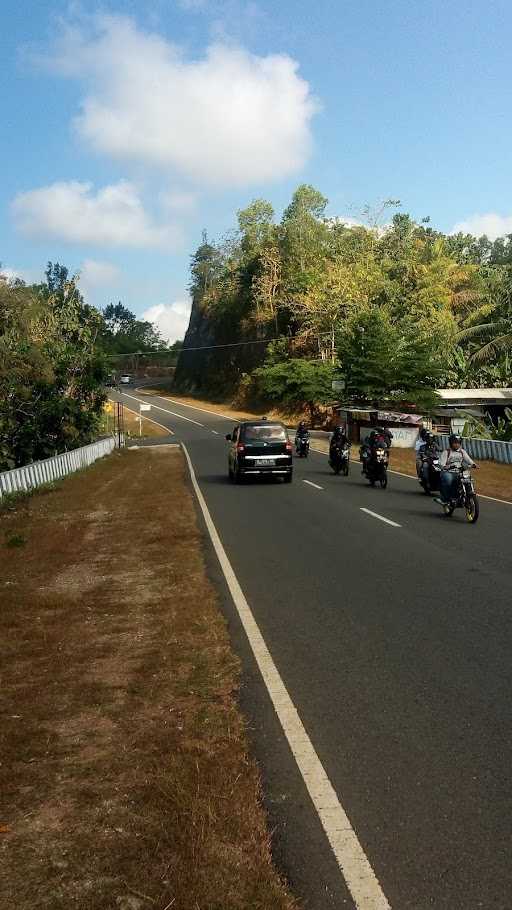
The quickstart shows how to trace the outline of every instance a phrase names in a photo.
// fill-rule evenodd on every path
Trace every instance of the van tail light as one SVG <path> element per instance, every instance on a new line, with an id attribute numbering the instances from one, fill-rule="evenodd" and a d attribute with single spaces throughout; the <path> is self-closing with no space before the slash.
<path id="1" fill-rule="evenodd" d="M 245 449 L 245 447 L 244 445 L 239 443 L 238 445 L 237 443 L 237 452 L 243 453 Z"/>
<path id="2" fill-rule="evenodd" d="M 293 452 L 293 448 L 291 443 L 289 441 L 287 442 L 285 447 L 287 452 Z"/>

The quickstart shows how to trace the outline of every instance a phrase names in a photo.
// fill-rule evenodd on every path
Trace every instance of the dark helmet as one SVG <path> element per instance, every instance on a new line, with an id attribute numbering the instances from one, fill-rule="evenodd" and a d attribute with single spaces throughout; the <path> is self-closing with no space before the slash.
<path id="1" fill-rule="evenodd" d="M 462 443 L 462 438 L 459 434 L 451 433 L 449 437 L 449 444 L 451 445 L 455 443 Z"/>
<path id="2" fill-rule="evenodd" d="M 299 428 L 304 429 L 306 428 L 306 424 L 305 420 L 301 420 L 299 424 Z"/>
<path id="3" fill-rule="evenodd" d="M 424 427 L 423 426 L 420 430 L 419 435 L 421 439 L 425 440 L 429 434 L 429 431 Z"/>

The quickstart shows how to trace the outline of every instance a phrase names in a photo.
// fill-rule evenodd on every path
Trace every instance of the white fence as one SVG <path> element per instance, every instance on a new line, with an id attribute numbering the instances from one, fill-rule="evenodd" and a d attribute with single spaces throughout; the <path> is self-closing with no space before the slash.
<path id="1" fill-rule="evenodd" d="M 50 458 L 8 471 L 0 473 L 0 499 L 3 494 L 30 490 L 54 481 L 74 472 L 87 467 L 100 458 L 112 452 L 115 447 L 115 441 L 113 437 L 108 437 L 85 446 Z"/>
<path id="2" fill-rule="evenodd" d="M 512 443 L 503 441 L 474 438 L 468 438 L 462 437 L 462 446 L 472 458 L 483 460 L 494 460 L 501 463 L 512 464 Z M 448 448 L 449 444 L 449 435 L 437 435 L 442 448 Z"/>

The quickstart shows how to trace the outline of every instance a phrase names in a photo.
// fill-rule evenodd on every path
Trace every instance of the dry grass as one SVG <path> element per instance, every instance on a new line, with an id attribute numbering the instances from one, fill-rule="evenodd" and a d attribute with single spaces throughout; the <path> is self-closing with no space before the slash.
<path id="1" fill-rule="evenodd" d="M 143 417 L 141 430 L 143 438 L 157 438 L 170 435 L 171 431 L 166 429 L 162 426 L 148 418 Z M 132 437 L 139 436 L 139 418 L 137 413 L 129 409 L 124 404 L 124 418 L 125 432 Z"/>
<path id="2" fill-rule="evenodd" d="M 272 865 L 257 769 L 248 755 L 243 721 L 236 704 L 239 671 L 213 591 L 206 576 L 199 533 L 180 451 L 154 448 L 118 453 L 64 482 L 57 491 L 20 500 L 0 516 L 0 561 L 3 723 L 1 728 L 0 903 L 2 910 L 165 910 L 243 910 L 290 910 L 295 905 Z"/>

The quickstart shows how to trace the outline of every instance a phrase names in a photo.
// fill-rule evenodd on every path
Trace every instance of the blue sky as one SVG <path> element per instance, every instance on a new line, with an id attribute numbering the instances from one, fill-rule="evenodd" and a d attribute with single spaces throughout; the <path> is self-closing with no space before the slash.
<path id="1" fill-rule="evenodd" d="M 330 199 L 330 214 L 358 218 L 364 206 L 389 197 L 401 199 L 402 209 L 419 218 L 430 215 L 434 226 L 448 231 L 459 225 L 494 236 L 512 231 L 512 191 L 510 175 L 512 5 L 504 0 L 489 2 L 394 0 L 347 2 L 343 0 L 280 0 L 140 0 L 97 5 L 3 0 L 0 42 L 0 260 L 5 268 L 35 280 L 49 258 L 80 271 L 87 298 L 98 307 L 118 298 L 139 314 L 148 312 L 171 338 L 182 334 L 187 321 L 188 261 L 205 228 L 213 239 L 234 226 L 235 211 L 260 195 L 271 200 L 279 214 L 299 182 L 312 182 Z"/>

